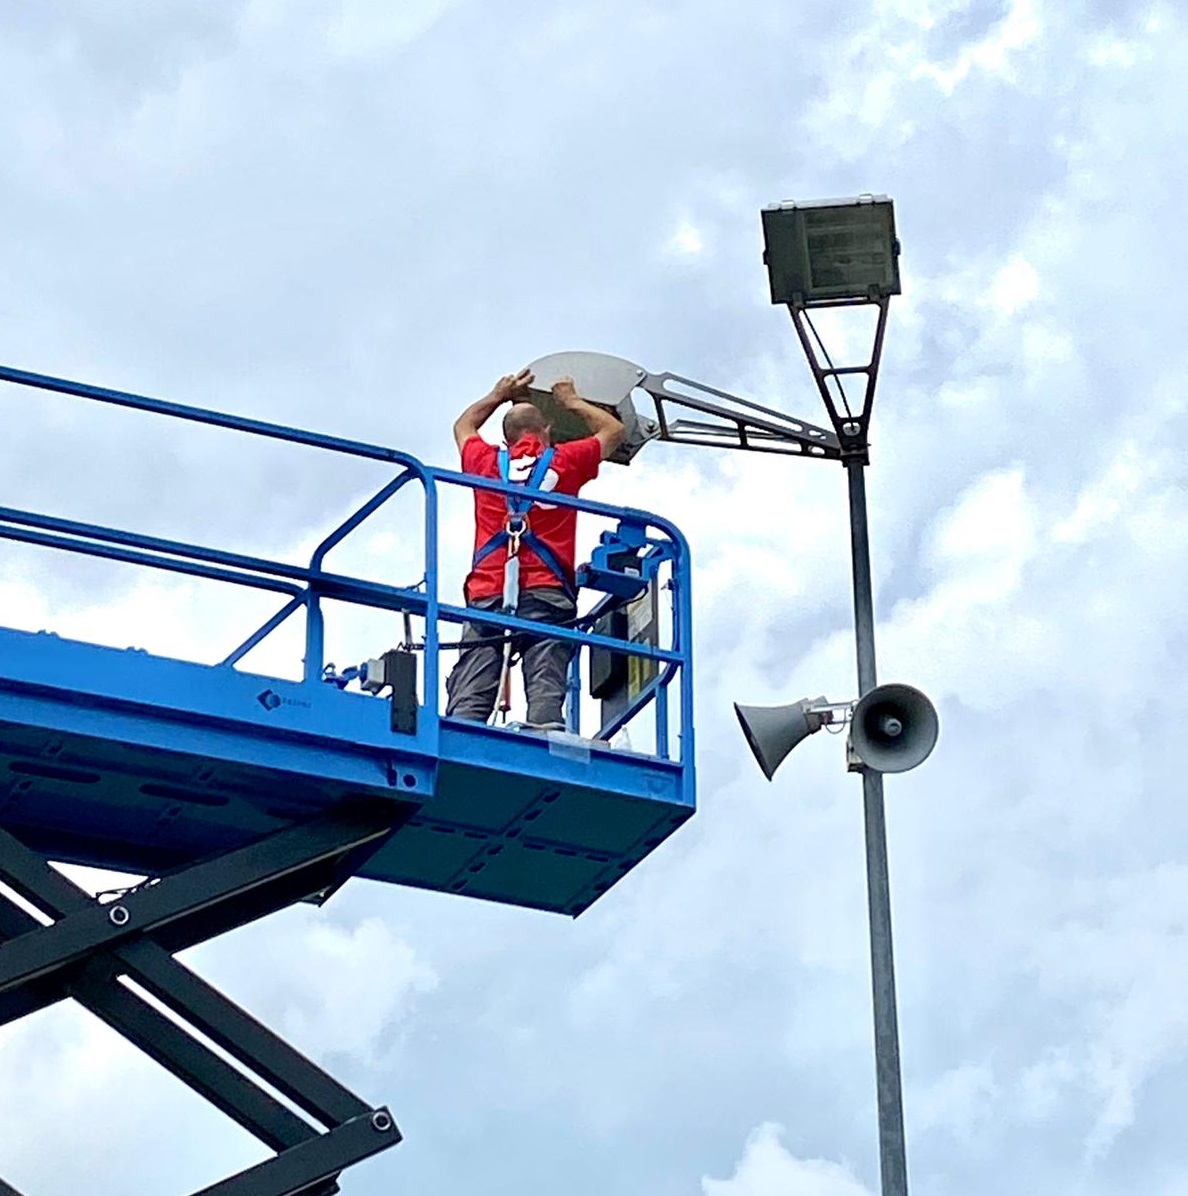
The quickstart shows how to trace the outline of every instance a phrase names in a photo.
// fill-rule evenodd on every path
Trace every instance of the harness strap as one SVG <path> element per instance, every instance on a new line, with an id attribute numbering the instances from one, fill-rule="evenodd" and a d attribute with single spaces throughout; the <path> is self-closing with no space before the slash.
<path id="1" fill-rule="evenodd" d="M 527 548 L 535 554 L 540 560 L 562 583 L 562 589 L 571 600 L 576 600 L 577 594 L 576 588 L 570 581 L 563 567 L 553 551 L 542 541 L 529 531 L 521 536 L 521 546 Z"/>
<path id="2" fill-rule="evenodd" d="M 518 552 L 521 547 L 529 549 L 557 578 L 563 590 L 571 600 L 576 600 L 576 589 L 553 551 L 532 533 L 526 517 L 534 503 L 533 498 L 507 494 L 508 517 L 507 526 L 495 534 L 475 552 L 471 568 L 476 568 L 484 559 L 505 546 L 509 547 L 508 559 L 505 566 L 505 608 L 514 611 L 514 605 L 508 605 L 509 599 L 518 595 Z M 527 489 L 538 490 L 546 476 L 555 451 L 549 446 L 536 462 L 530 475 L 524 484 Z M 500 477 L 505 482 L 510 482 L 510 456 L 508 448 L 500 448 L 498 456 Z"/>
<path id="3" fill-rule="evenodd" d="M 524 484 L 527 489 L 539 490 L 546 476 L 555 452 L 554 448 L 550 446 L 541 455 Z M 534 500 L 509 494 L 506 496 L 509 515 L 525 514 L 530 510 Z M 499 450 L 498 456 L 500 476 L 505 483 L 510 482 L 510 456 L 509 449 L 505 447 Z"/>
<path id="4" fill-rule="evenodd" d="M 533 552 L 550 571 L 557 576 L 565 593 L 572 599 L 576 599 L 576 588 L 570 581 L 555 553 L 542 541 L 528 530 L 519 537 L 520 546 Z M 512 536 L 505 530 L 501 530 L 475 554 L 473 564 L 476 566 L 484 559 L 510 542 Z"/>

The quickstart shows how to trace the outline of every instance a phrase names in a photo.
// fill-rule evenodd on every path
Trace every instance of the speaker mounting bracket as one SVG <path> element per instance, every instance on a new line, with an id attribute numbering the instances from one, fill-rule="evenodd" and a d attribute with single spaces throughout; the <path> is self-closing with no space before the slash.
<path id="1" fill-rule="evenodd" d="M 845 747 L 847 772 L 862 772 L 866 767 L 865 763 L 855 750 L 852 739 L 849 735 L 847 735 Z"/>

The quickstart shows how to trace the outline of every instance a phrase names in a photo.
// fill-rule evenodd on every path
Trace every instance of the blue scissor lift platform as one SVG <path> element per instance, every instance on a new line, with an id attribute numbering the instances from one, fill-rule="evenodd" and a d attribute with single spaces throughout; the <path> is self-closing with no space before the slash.
<path id="1" fill-rule="evenodd" d="M 218 663 L 206 663 L 68 639 L 51 632 L 0 627 L 0 881 L 22 901 L 0 900 L 0 1025 L 69 996 L 80 1001 L 263 1141 L 276 1157 L 209 1188 L 204 1196 L 283 1196 L 334 1192 L 341 1169 L 400 1140 L 390 1113 L 360 1100 L 172 958 L 175 952 L 299 900 L 323 901 L 353 875 L 576 916 L 694 813 L 689 551 L 678 529 L 656 515 L 553 494 L 548 499 L 610 524 L 578 579 L 591 597 L 575 625 L 549 631 L 575 644 L 565 731 L 545 733 L 441 717 L 442 660 L 468 618 L 485 624 L 493 637 L 540 628 L 500 613 L 480 614 L 442 599 L 438 586 L 440 496 L 449 486 L 508 492 L 507 485 L 430 467 L 396 450 L 1 367 L 0 381 L 384 463 L 392 478 L 324 538 L 306 567 L 29 511 L 0 507 L 0 538 L 278 594 L 283 605 Z M 326 569 L 326 555 L 409 486 L 420 491 L 422 576 L 414 586 L 394 586 Z M 332 603 L 390 612 L 396 648 L 341 674 L 323 661 L 326 609 Z M 301 679 L 250 673 L 239 662 L 288 621 L 305 617 Z M 145 879 L 106 901 L 90 896 L 50 866 L 50 860 L 135 874 Z M 596 662 L 632 663 L 614 706 L 581 710 L 582 684 Z M 611 616 L 646 597 L 656 609 L 665 594 L 664 638 L 610 635 Z M 178 1025 L 178 1019 L 203 1034 L 298 1107 L 297 1114 Z M 646 723 L 653 751 L 626 749 L 619 732 Z M 171 1010 L 172 1020 L 118 981 L 128 976 Z"/>

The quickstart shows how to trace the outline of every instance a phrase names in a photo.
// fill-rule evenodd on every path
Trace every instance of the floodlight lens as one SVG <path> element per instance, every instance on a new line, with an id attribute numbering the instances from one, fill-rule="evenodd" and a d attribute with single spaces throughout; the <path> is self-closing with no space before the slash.
<path id="1" fill-rule="evenodd" d="M 811 288 L 815 291 L 842 291 L 858 293 L 874 288 L 881 293 L 889 292 L 895 285 L 894 245 L 883 209 L 864 205 L 851 208 L 835 207 L 805 211 L 804 215 Z"/>

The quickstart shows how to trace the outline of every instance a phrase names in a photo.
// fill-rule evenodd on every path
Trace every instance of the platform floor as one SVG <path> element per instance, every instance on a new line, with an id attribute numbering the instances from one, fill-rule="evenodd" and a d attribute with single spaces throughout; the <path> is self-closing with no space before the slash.
<path id="1" fill-rule="evenodd" d="M 320 683 L 308 685 L 33 633 L 0 629 L 0 825 L 51 858 L 140 874 L 158 874 L 253 840 L 354 796 L 383 796 L 406 807 L 407 821 L 360 874 L 374 879 L 570 914 L 584 910 L 694 813 L 691 778 L 683 765 L 563 735 L 540 735 L 439 718 L 421 709 L 416 735 L 391 732 L 387 701 Z"/>

